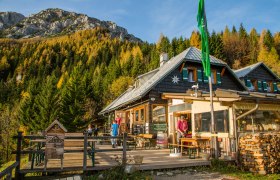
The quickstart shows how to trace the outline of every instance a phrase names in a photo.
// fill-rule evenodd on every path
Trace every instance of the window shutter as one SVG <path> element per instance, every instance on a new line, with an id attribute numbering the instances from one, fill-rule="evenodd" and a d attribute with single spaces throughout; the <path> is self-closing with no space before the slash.
<path id="1" fill-rule="evenodd" d="M 183 80 L 188 80 L 188 69 L 187 68 L 183 68 L 183 72 L 182 70 L 183 76 Z"/>
<path id="2" fill-rule="evenodd" d="M 257 81 L 258 91 L 262 91 L 262 81 Z"/>
<path id="3" fill-rule="evenodd" d="M 202 82 L 202 77 L 203 73 L 202 75 L 202 70 L 198 69 L 197 72 L 197 78 L 198 82 Z"/>
<path id="4" fill-rule="evenodd" d="M 216 79 L 217 77 L 217 84 L 220 85 L 221 83 L 221 76 L 220 72 L 217 72 Z"/>
<path id="5" fill-rule="evenodd" d="M 249 87 L 249 81 L 250 80 L 246 79 L 243 81 L 245 82 L 245 86 L 248 87 Z"/>
<path id="6" fill-rule="evenodd" d="M 273 92 L 278 92 L 278 90 L 277 83 L 275 81 L 273 84 Z"/>
<path id="7" fill-rule="evenodd" d="M 263 90 L 266 91 L 267 91 L 267 85 L 266 81 L 263 81 Z"/>
<path id="8" fill-rule="evenodd" d="M 247 79 L 246 78 L 245 83 L 246 87 L 248 87 L 250 91 L 254 90 L 253 84 L 252 84 L 251 80 Z"/>
<path id="9" fill-rule="evenodd" d="M 204 72 L 203 73 L 203 77 L 204 83 L 208 83 L 209 81 L 208 82 L 208 77 L 206 76 Z"/>

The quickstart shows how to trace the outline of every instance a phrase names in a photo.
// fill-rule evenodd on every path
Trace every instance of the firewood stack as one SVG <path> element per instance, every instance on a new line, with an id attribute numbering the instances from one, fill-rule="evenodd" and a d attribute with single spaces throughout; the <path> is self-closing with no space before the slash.
<path id="1" fill-rule="evenodd" d="M 280 133 L 256 133 L 252 134 L 247 134 L 241 137 L 240 138 L 239 143 L 240 161 L 243 168 L 252 172 L 260 174 L 276 173 L 280 173 Z"/>

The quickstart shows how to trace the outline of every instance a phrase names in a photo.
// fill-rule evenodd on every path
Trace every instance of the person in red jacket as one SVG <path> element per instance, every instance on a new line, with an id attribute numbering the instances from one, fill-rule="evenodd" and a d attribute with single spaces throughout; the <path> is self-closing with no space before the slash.
<path id="1" fill-rule="evenodd" d="M 116 118 L 117 119 L 115 119 L 118 125 L 119 127 L 120 125 L 122 120 L 120 116 L 118 114 Z"/>
<path id="2" fill-rule="evenodd" d="M 177 125 L 177 142 L 179 145 L 180 141 L 180 138 L 185 137 L 187 133 L 188 127 L 187 121 L 185 116 L 180 116 L 182 117 L 178 120 Z"/>

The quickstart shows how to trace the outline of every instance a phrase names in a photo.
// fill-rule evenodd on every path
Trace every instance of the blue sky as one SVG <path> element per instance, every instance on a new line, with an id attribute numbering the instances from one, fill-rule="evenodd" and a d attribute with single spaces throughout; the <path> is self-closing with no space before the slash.
<path id="1" fill-rule="evenodd" d="M 0 11 L 13 11 L 21 13 L 27 16 L 47 8 L 59 8 L 70 11 L 87 14 L 88 16 L 97 18 L 101 20 L 112 21 L 125 28 L 132 34 L 144 40 L 152 43 L 157 41 L 161 33 L 170 38 L 179 37 L 190 37 L 191 32 L 197 29 L 196 15 L 197 13 L 198 0 L 0 0 Z M 254 27 L 259 33 L 264 29 L 268 29 L 273 33 L 278 32 L 280 28 L 279 18 L 280 16 L 280 0 L 205 0 L 208 25 L 208 29 L 211 33 L 214 30 L 218 32 L 224 29 L 227 24 L 230 28 L 234 25 L 238 28 L 241 22 L 248 32 Z"/>

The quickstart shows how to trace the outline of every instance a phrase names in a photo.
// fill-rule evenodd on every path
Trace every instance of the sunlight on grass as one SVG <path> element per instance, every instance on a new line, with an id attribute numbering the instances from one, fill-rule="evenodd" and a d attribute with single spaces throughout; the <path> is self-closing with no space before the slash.
<path id="1" fill-rule="evenodd" d="M 212 160 L 212 166 L 210 169 L 210 171 L 219 172 L 219 173 L 227 175 L 233 177 L 243 180 L 279 180 L 280 178 L 280 174 L 272 174 L 264 175 L 254 174 L 250 172 L 246 172 L 241 170 L 237 167 L 233 165 L 227 165 L 225 162 L 217 160 Z"/>

